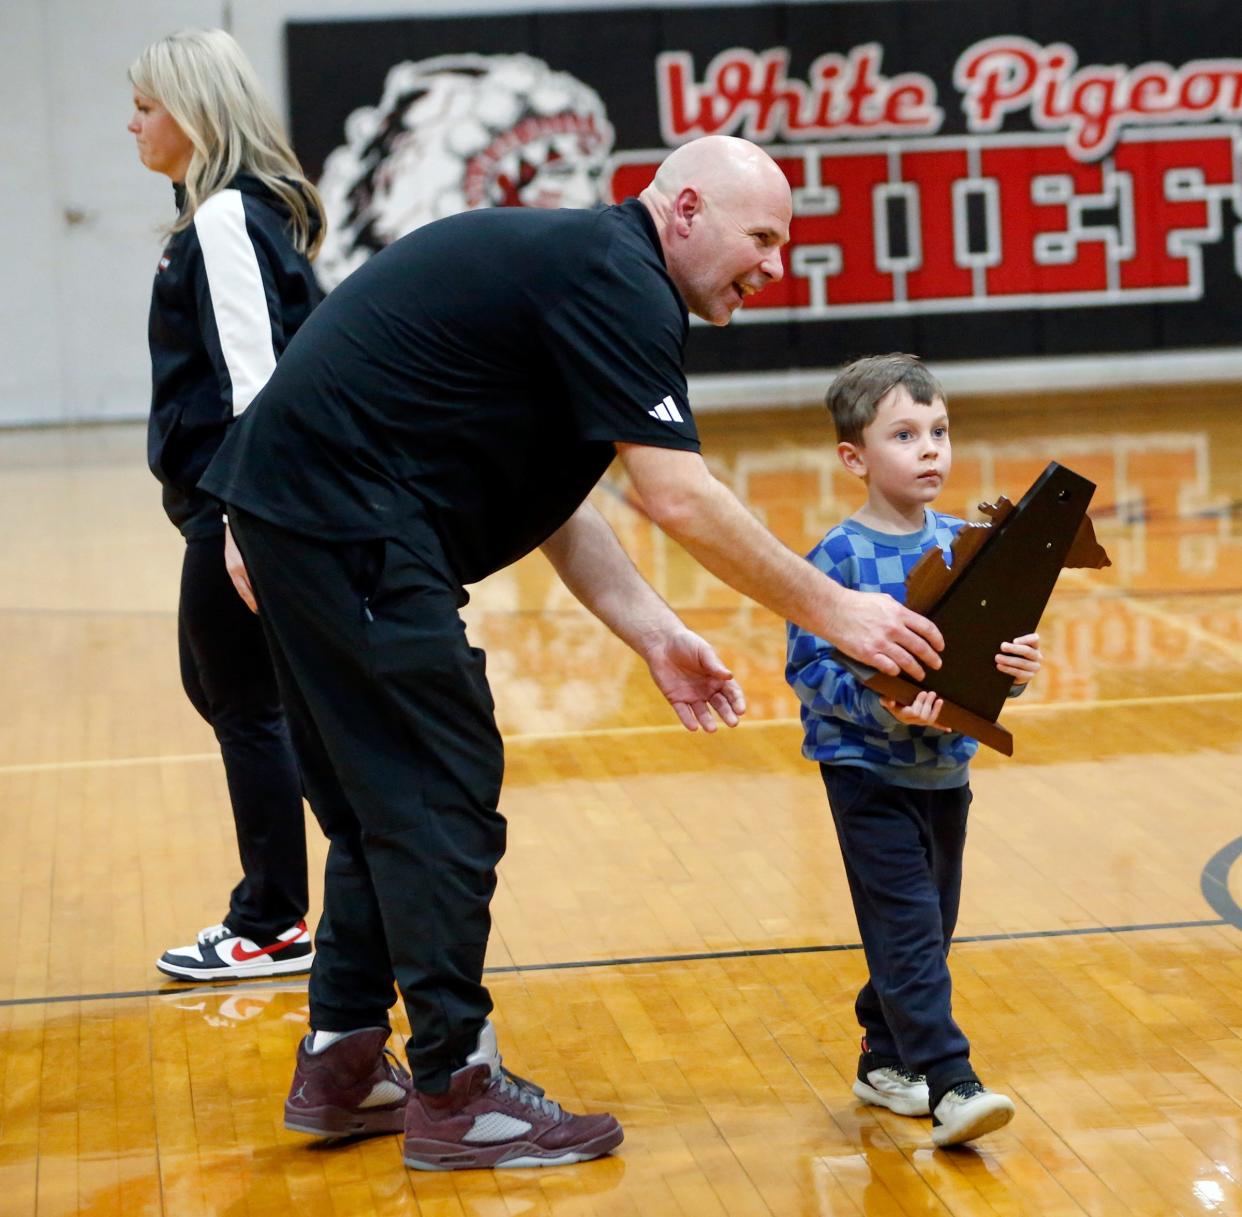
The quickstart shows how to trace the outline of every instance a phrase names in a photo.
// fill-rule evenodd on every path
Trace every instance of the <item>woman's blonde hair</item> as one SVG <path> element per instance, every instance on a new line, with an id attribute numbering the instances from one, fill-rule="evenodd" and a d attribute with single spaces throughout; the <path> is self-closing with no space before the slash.
<path id="1" fill-rule="evenodd" d="M 185 207 L 168 230 L 169 235 L 187 228 L 202 202 L 228 185 L 239 172 L 247 172 L 260 180 L 288 206 L 294 246 L 313 258 L 324 236 L 324 209 L 318 193 L 305 176 L 252 67 L 234 38 L 221 29 L 187 29 L 170 34 L 147 47 L 128 70 L 129 81 L 139 92 L 164 106 L 194 147 L 185 180 Z"/>

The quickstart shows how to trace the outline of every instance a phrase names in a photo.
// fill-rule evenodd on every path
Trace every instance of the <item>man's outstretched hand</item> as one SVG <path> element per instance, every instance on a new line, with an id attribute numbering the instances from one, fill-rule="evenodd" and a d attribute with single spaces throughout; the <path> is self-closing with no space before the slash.
<path id="1" fill-rule="evenodd" d="M 713 732 L 717 729 L 717 718 L 729 727 L 735 727 L 746 708 L 744 695 L 739 685 L 708 643 L 690 630 L 682 629 L 662 635 L 644 654 L 654 682 L 672 706 L 684 726 L 692 732 L 700 726 L 706 731 Z"/>

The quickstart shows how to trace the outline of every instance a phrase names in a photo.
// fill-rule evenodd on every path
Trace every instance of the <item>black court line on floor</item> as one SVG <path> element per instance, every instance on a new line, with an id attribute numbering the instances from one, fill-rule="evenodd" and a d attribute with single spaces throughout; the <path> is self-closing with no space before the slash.
<path id="1" fill-rule="evenodd" d="M 861 951 L 861 942 L 790 947 L 758 948 L 708 952 L 621 957 L 531 964 L 503 965 L 484 968 L 485 975 L 490 976 L 630 966 Z M 281 976 L 258 981 L 244 982 L 222 981 L 212 984 L 169 985 L 155 989 L 72 995 L 0 999 L 0 1008 L 173 996 L 182 997 L 198 994 L 251 992 L 290 987 L 290 980 Z M 954 946 L 976 943 L 1164 931 L 1178 929 L 1217 928 L 1228 925 L 1242 926 L 1242 919 L 1223 918 L 1179 921 L 958 936 L 953 939 Z M 1242 838 L 1236 844 L 1242 851 Z"/>

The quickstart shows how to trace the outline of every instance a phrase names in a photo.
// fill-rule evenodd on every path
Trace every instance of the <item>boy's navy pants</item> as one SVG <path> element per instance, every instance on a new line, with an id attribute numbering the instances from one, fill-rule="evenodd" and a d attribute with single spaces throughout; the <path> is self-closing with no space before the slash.
<path id="1" fill-rule="evenodd" d="M 968 809 L 971 801 L 970 786 L 930 790 L 895 786 L 862 767 L 820 764 L 828 795 L 870 975 L 856 999 L 856 1013 L 871 1053 L 927 1076 L 930 1093 L 936 1097 L 953 1085 L 974 1076 L 969 1063 L 969 1043 L 953 1019 L 947 957 L 958 913 Z"/>

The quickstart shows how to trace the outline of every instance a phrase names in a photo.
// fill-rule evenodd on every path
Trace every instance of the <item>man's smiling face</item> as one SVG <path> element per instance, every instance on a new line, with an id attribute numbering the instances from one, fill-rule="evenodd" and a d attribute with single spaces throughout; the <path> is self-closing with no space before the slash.
<path id="1" fill-rule="evenodd" d="M 788 242 L 792 208 L 789 185 L 778 169 L 769 163 L 770 171 L 740 174 L 731 179 L 710 181 L 699 189 L 689 187 L 682 191 L 674 205 L 684 231 L 668 267 L 690 312 L 715 325 L 726 325 L 746 297 L 783 277 L 780 248 Z"/>

